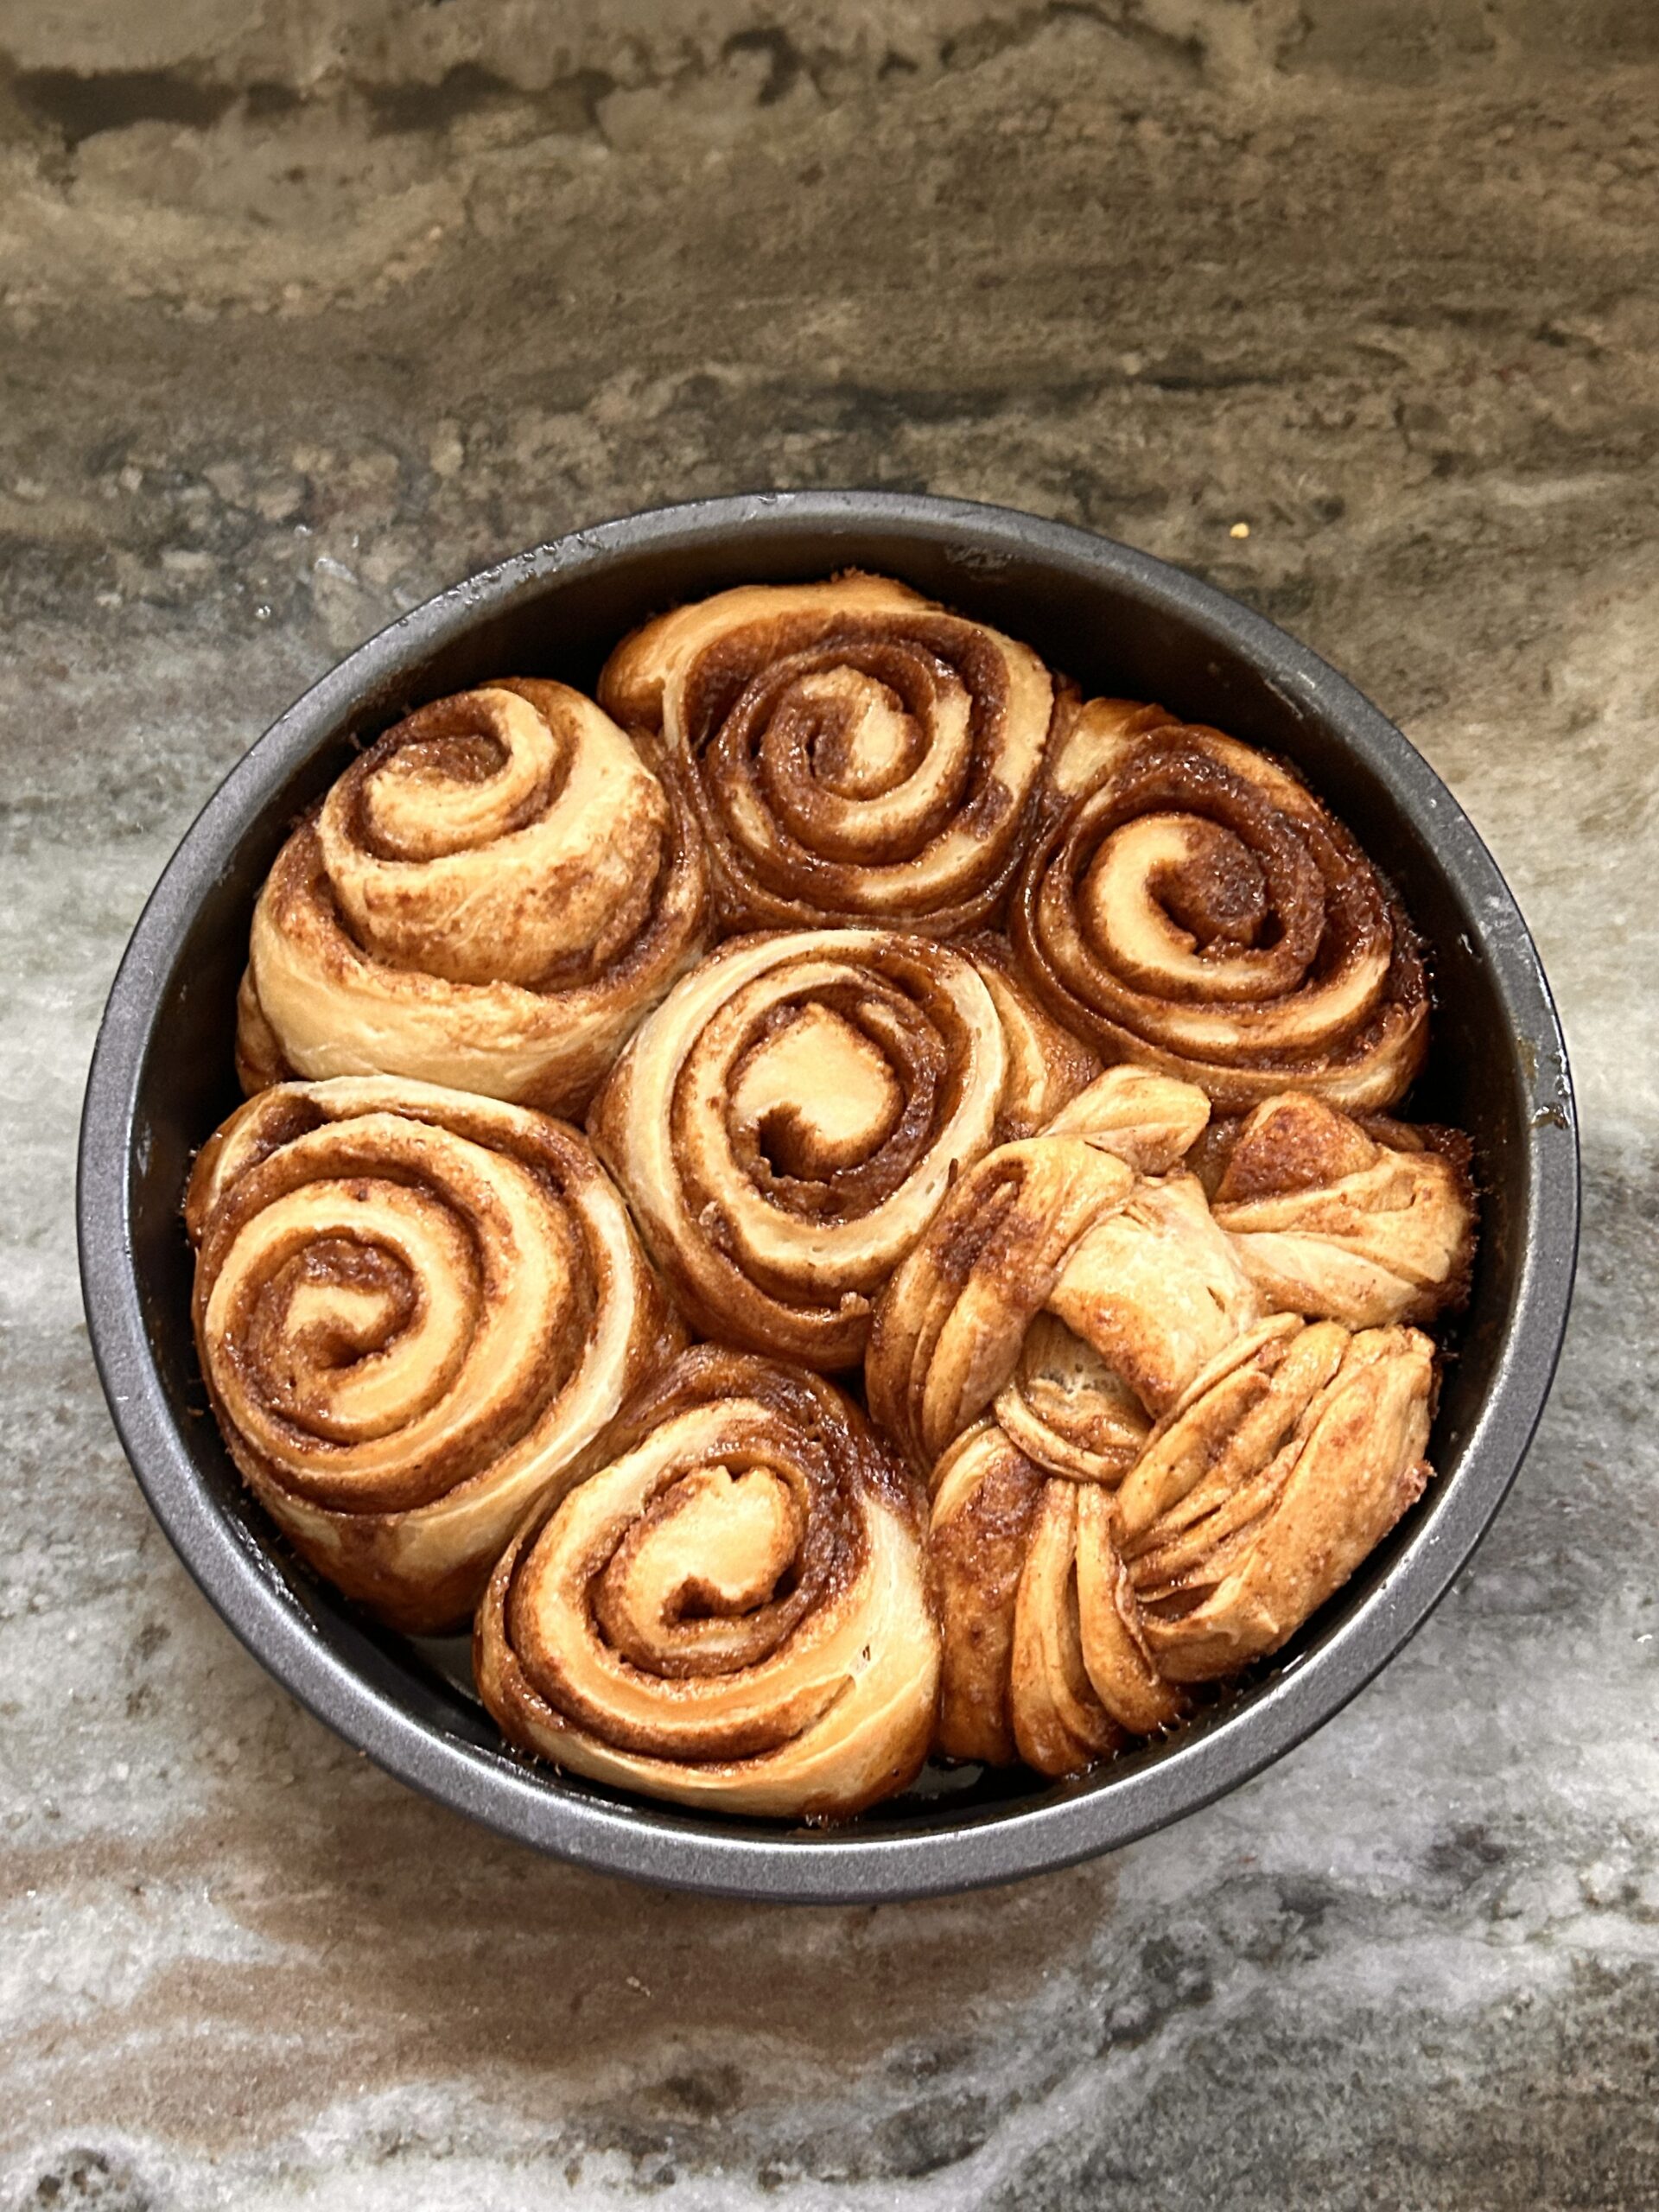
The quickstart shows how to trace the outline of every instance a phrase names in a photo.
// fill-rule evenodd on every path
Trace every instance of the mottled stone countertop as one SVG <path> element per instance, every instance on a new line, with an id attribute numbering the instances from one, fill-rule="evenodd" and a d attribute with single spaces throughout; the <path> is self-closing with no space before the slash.
<path id="1" fill-rule="evenodd" d="M 0 2208 L 690 2206 L 1635 2209 L 1659 2205 L 1659 1510 L 1655 1445 L 1659 705 L 1659 13 L 1648 0 L 315 0 L 305 8 L 0 2 Z M 927 487 L 1084 521 L 1192 567 L 1272 613 L 1356 677 L 1433 759 L 1486 834 L 1534 925 L 1563 1007 L 1585 1115 L 1586 1233 L 1574 1323 L 1549 1414 L 1515 1493 L 1456 1592 L 1385 1676 L 1310 1744 L 1208 1812 L 1116 1858 L 1008 1891 L 912 1907 L 779 1912 L 646 1892 L 535 1859 L 416 1798 L 332 1739 L 245 1656 L 183 1575 L 130 1481 L 92 1371 L 72 1249 L 73 1141 L 94 1026 L 126 931 L 194 810 L 272 715 L 342 652 L 442 583 L 514 547 L 660 498 L 838 482 Z"/>

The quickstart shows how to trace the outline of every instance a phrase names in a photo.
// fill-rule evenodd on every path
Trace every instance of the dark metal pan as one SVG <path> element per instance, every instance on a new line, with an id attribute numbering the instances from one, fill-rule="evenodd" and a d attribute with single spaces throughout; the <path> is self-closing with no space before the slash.
<path id="1" fill-rule="evenodd" d="M 1174 1821 L 1267 1766 L 1331 1717 L 1398 1651 L 1446 1590 L 1499 1508 L 1535 1431 L 1556 1363 L 1570 1296 L 1578 1229 L 1578 1150 L 1564 1044 L 1535 950 L 1503 877 L 1449 791 L 1401 734 L 1332 669 L 1260 616 L 1175 569 L 1103 537 L 1005 510 L 916 496 L 850 492 L 754 495 L 652 511 L 544 544 L 441 594 L 348 657 L 267 731 L 214 793 L 169 863 L 138 924 L 111 994 L 89 1079 L 81 1137 L 79 1217 L 84 1294 L 95 1355 L 119 1433 L 151 1507 L 206 1594 L 245 1645 L 319 1717 L 405 1782 L 535 1848 L 652 1882 L 763 1898 L 868 1901 L 945 1891 L 1025 1876 L 1112 1848 Z M 506 672 L 590 684 L 610 644 L 648 613 L 739 582 L 806 579 L 855 566 L 889 574 L 1027 641 L 1088 689 L 1149 698 L 1288 757 L 1391 876 L 1430 945 L 1438 1007 L 1429 1067 L 1410 1110 L 1471 1131 L 1484 1194 L 1483 1238 L 1471 1304 L 1454 1344 L 1430 1452 L 1440 1478 L 1378 1552 L 1287 1649 L 1185 1732 L 1071 1783 L 947 1771 L 842 1831 L 796 1831 L 648 1805 L 525 1764 L 505 1752 L 454 1656 L 379 1630 L 296 1563 L 241 1485 L 206 1408 L 188 1320 L 190 1263 L 179 1209 L 190 1156 L 236 1100 L 231 1058 L 234 997 L 256 892 L 289 826 L 367 741 L 415 705 Z"/>

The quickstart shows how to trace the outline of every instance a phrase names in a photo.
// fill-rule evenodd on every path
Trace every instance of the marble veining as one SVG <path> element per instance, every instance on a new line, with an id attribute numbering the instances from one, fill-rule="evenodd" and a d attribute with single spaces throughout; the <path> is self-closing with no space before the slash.
<path id="1" fill-rule="evenodd" d="M 1623 2212 L 1659 2203 L 1659 1520 L 1651 1411 L 1659 1177 L 1655 795 L 1659 779 L 1658 16 L 1639 0 L 1559 10 L 1537 0 L 1108 0 L 1085 9 L 968 0 L 410 4 L 331 0 L 302 11 L 0 4 L 0 2209 L 715 2206 L 1440 2208 Z M 780 1913 L 641 1891 L 531 1859 L 405 1793 L 307 1719 L 220 1628 L 149 1521 L 111 1433 L 80 1322 L 70 1219 L 79 1094 L 104 994 L 140 904 L 197 805 L 272 715 L 344 651 L 439 585 L 518 545 L 660 498 L 850 481 L 994 498 L 1103 528 L 1191 566 L 1287 623 L 1394 713 L 1471 810 L 1530 918 L 1562 1005 L 1586 1121 L 1585 1259 L 1566 1359 L 1537 1446 L 1477 1560 L 1408 1652 L 1314 1741 L 1221 1804 L 1116 1858 L 1007 1891 L 924 1905 Z"/>

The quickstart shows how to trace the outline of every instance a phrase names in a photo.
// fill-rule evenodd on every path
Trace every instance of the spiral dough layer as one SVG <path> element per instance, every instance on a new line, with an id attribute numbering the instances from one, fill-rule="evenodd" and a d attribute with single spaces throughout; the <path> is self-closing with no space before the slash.
<path id="1" fill-rule="evenodd" d="M 417 1083 L 351 1078 L 271 1088 L 238 1111 L 203 1150 L 192 1179 L 186 1219 L 197 1249 L 194 1319 L 202 1368 L 228 1446 L 251 1488 L 302 1553 L 341 1589 L 404 1629 L 435 1631 L 469 1612 L 515 1522 L 535 1503 L 579 1479 L 628 1393 L 671 1358 L 685 1340 L 635 1239 L 623 1203 L 578 1132 L 533 1112 Z"/>
<path id="2" fill-rule="evenodd" d="M 766 934 L 729 941 L 682 982 L 635 1036 L 594 1104 L 589 1130 L 629 1199 L 646 1243 L 699 1332 L 832 1371 L 862 1357 L 873 1298 L 935 1213 L 955 1173 L 988 1149 L 1001 1107 L 1009 1058 L 1001 1020 L 984 981 L 965 957 L 928 939 L 868 930 Z"/>
<path id="3" fill-rule="evenodd" d="M 1110 1060 L 1133 1060 L 1198 1084 L 1221 1109 L 1241 1112 L 1287 1087 L 1307 1090 L 1355 1110 L 1379 1111 L 1400 1099 L 1420 1068 L 1427 1044 L 1428 995 L 1411 927 L 1355 841 L 1293 776 L 1266 756 L 1210 729 L 1177 724 L 1160 709 L 1096 700 L 1079 713 L 1052 760 L 1045 792 L 1045 825 L 1028 847 L 1009 925 L 1023 975 L 1057 1018 Z"/>
<path id="4" fill-rule="evenodd" d="M 475 1625 L 474 1675 L 486 1706 L 512 1742 L 599 1781 L 735 1813 L 810 1819 L 845 1818 L 908 1784 L 928 1750 L 938 1673 L 938 1638 L 925 1592 L 918 1509 L 903 1478 L 850 1400 L 815 1375 L 709 1344 L 692 1349 L 627 1411 L 608 1464 L 518 1533 L 494 1573 Z"/>
<path id="5" fill-rule="evenodd" d="M 986 626 L 953 616 L 898 582 L 849 573 L 826 583 L 738 588 L 648 622 L 614 652 L 599 683 L 601 701 L 624 727 L 659 730 L 686 774 L 708 843 L 722 922 L 735 928 L 868 922 L 946 936 L 975 926 L 993 914 L 1007 887 L 1054 711 L 1054 683 L 1034 652 Z"/>
<path id="6" fill-rule="evenodd" d="M 963 940 L 957 948 L 970 960 L 988 988 L 1001 1020 L 1008 1052 L 1008 1066 L 995 1131 L 997 1143 L 1018 1141 L 1042 1129 L 1101 1073 L 1098 1058 L 1052 1020 L 1020 982 L 1006 939 L 988 931 Z"/>
<path id="7" fill-rule="evenodd" d="M 594 703 L 557 683 L 502 682 L 425 707 L 391 730 L 346 773 L 283 849 L 257 905 L 238 1016 L 238 1069 L 249 1091 L 276 1080 L 383 1072 L 443 1084 L 565 1114 L 580 1113 L 632 1028 L 693 960 L 706 936 L 706 876 L 698 836 L 671 773 L 659 774 Z"/>

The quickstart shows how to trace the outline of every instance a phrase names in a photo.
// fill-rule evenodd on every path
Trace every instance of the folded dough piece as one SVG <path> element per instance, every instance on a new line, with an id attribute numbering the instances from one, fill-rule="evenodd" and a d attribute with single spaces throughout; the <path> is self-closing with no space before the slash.
<path id="1" fill-rule="evenodd" d="M 979 1422 L 947 1451 L 935 1471 L 928 1562 L 944 1643 L 938 1745 L 946 1756 L 1001 1765 L 1020 1758 L 1045 1774 L 1067 1775 L 1181 1719 L 1189 1685 L 1222 1678 L 1280 1649 L 1356 1569 L 1421 1491 L 1431 1471 L 1423 1459 L 1434 1391 L 1433 1345 L 1414 1329 L 1351 1331 L 1284 1314 L 1242 1336 L 1200 1374 L 1154 1431 L 1140 1460 L 1119 1488 L 1054 1476 L 1030 1459 L 995 1419 Z"/>
<path id="2" fill-rule="evenodd" d="M 1338 1322 L 1304 1323 L 1283 1314 L 1238 1342 L 1199 1376 L 1163 1422 L 1112 1503 L 1112 1535 L 1128 1567 L 1147 1644 L 1166 1680 L 1188 1683 L 1223 1676 L 1279 1647 L 1341 1586 L 1421 1493 L 1432 1471 L 1424 1458 L 1435 1395 L 1434 1345 L 1422 1332 L 1402 1326 L 1350 1332 Z"/>
<path id="3" fill-rule="evenodd" d="M 938 1464 L 928 1540 L 929 1572 L 944 1642 L 937 1747 L 945 1757 L 1004 1766 L 1021 1759 L 1041 1773 L 1075 1773 L 1122 1747 L 1132 1734 L 1155 1734 L 1180 1719 L 1185 1700 L 1161 1678 L 1139 1629 L 1137 1610 L 1109 1535 L 1109 1494 L 1097 1485 L 1052 1477 L 1027 1458 L 994 1420 L 965 1432 Z"/>
<path id="4" fill-rule="evenodd" d="M 1343 1320 L 1353 1328 L 1429 1321 L 1465 1297 L 1476 1246 L 1476 1211 L 1468 1168 L 1468 1144 L 1457 1133 L 1377 1121 L 1363 1127 L 1337 1109 L 1303 1093 L 1266 1101 L 1247 1118 L 1233 1140 L 1211 1201 L 1215 1220 L 1234 1238 L 1240 1258 L 1268 1308 Z"/>
<path id="5" fill-rule="evenodd" d="M 1109 1068 L 1078 1092 L 1044 1124 L 1042 1135 L 1081 1136 L 1147 1175 L 1164 1174 L 1181 1166 L 1206 1128 L 1210 1114 L 1208 1100 L 1198 1086 L 1125 1063 Z"/>
<path id="6" fill-rule="evenodd" d="M 1107 1147 L 1114 1133 L 1105 1127 L 1099 1136 L 1049 1133 L 997 1149 L 962 1178 L 880 1300 L 866 1366 L 871 1412 L 922 1474 L 929 1474 L 945 1447 L 990 1408 L 1021 1451 L 1052 1471 L 1094 1480 L 1115 1480 L 1134 1462 L 1153 1422 L 1210 1358 L 1259 1317 L 1260 1301 L 1228 1241 L 1211 1219 L 1201 1187 L 1192 1176 L 1142 1177 Z M 1145 1123 L 1130 1119 L 1126 1135 L 1133 1149 L 1148 1142 Z"/>

